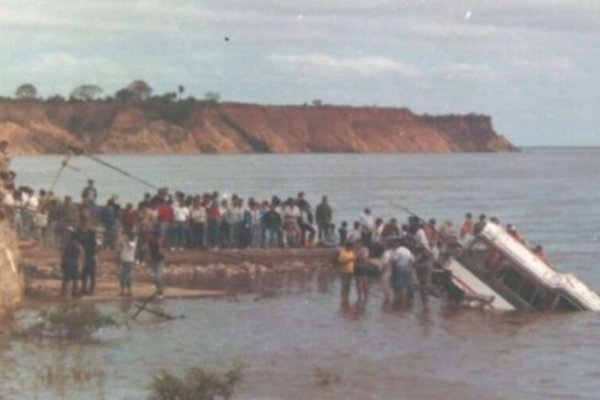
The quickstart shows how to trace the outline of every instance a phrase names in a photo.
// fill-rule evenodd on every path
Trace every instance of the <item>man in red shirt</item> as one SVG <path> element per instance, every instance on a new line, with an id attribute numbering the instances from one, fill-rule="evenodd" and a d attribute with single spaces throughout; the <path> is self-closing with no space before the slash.
<path id="1" fill-rule="evenodd" d="M 172 200 L 170 199 L 167 201 L 165 201 L 159 204 L 157 210 L 157 219 L 159 226 L 159 236 L 160 242 L 164 247 L 171 226 L 174 220 L 174 215 L 172 205 Z"/>

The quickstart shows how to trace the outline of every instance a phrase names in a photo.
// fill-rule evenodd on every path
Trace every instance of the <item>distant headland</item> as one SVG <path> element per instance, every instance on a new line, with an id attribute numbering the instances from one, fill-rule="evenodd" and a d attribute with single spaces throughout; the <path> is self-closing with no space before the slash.
<path id="1" fill-rule="evenodd" d="M 405 108 L 360 107 L 325 105 L 315 101 L 311 105 L 279 106 L 219 102 L 218 97 L 201 100 L 191 98 L 179 99 L 173 94 L 140 99 L 121 97 L 107 99 L 71 98 L 67 100 L 59 97 L 43 100 L 27 98 L 0 100 L 0 140 L 10 141 L 12 154 L 25 155 L 66 153 L 67 146 L 75 146 L 93 153 L 193 154 L 296 153 L 433 153 L 518 151 L 509 141 L 495 132 L 489 116 L 471 114 L 438 116 L 418 115 Z"/>

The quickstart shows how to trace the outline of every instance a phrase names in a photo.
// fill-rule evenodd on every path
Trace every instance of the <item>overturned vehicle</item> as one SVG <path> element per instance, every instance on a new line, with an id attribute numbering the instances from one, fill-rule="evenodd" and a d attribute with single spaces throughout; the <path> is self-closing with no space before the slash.
<path id="1" fill-rule="evenodd" d="M 518 309 L 541 310 L 577 310 L 600 311 L 600 297 L 584 283 L 572 274 L 562 274 L 557 272 L 549 265 L 536 256 L 531 250 L 499 225 L 488 222 L 478 236 L 466 247 L 451 251 L 444 264 L 444 269 L 451 271 L 452 282 L 470 296 L 490 298 L 485 307 L 496 310 L 514 310 Z"/>

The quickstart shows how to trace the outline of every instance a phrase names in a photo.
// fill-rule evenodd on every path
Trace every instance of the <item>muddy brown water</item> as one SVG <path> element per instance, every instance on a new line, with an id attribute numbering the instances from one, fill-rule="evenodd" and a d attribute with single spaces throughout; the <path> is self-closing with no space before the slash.
<path id="1" fill-rule="evenodd" d="M 594 313 L 572 313 L 562 314 L 519 312 L 502 314 L 450 308 L 434 299 L 432 311 L 424 313 L 418 303 L 410 310 L 382 311 L 380 290 L 375 284 L 366 313 L 342 312 L 338 306 L 338 281 L 329 273 L 318 273 L 310 279 L 288 279 L 284 289 L 272 296 L 248 294 L 229 299 L 166 301 L 153 306 L 174 315 L 184 314 L 186 318 L 167 322 L 145 314 L 139 320 L 118 328 L 103 329 L 94 336 L 98 343 L 84 344 L 58 342 L 54 340 L 32 341 L 13 340 L 4 344 L 0 357 L 0 392 L 6 399 L 142 399 L 148 396 L 147 385 L 152 375 L 165 368 L 181 373 L 190 366 L 199 364 L 225 370 L 237 361 L 248 364 L 245 381 L 239 385 L 236 399 L 342 399 L 446 398 L 464 399 L 544 398 L 595 399 L 600 393 L 600 369 L 595 350 L 600 343 L 600 336 L 597 332 L 600 321 Z M 102 310 L 118 317 L 135 312 L 130 303 L 100 305 Z M 317 368 L 339 375 L 342 381 L 322 386 L 314 373 Z M 25 310 L 17 317 L 26 320 L 35 316 L 34 310 Z"/>
<path id="2" fill-rule="evenodd" d="M 11 341 L 0 346 L 0 399 L 145 399 L 150 375 L 165 367 L 180 372 L 193 365 L 201 364 L 225 369 L 237 360 L 250 364 L 247 375 L 234 396 L 241 399 L 390 399 L 414 398 L 483 399 L 600 399 L 600 364 L 595 350 L 600 344 L 600 316 L 596 313 L 490 313 L 447 309 L 436 300 L 430 313 L 422 314 L 419 306 L 403 312 L 391 313 L 380 310 L 380 297 L 373 296 L 364 316 L 339 312 L 337 280 L 311 278 L 301 284 L 290 279 L 284 290 L 256 301 L 257 294 L 242 295 L 236 300 L 165 301 L 161 306 L 170 313 L 187 315 L 185 319 L 162 323 L 147 316 L 140 322 L 119 329 L 101 330 L 96 345 Z M 465 211 L 483 212 L 513 223 L 531 242 L 541 242 L 560 271 L 575 273 L 595 289 L 600 289 L 599 257 L 600 224 L 598 174 L 600 167 L 600 149 L 530 149 L 518 154 L 397 155 L 200 156 L 104 156 L 110 162 L 161 185 L 166 183 L 184 190 L 202 191 L 215 189 L 245 196 L 269 197 L 272 193 L 291 194 L 302 188 L 313 205 L 326 192 L 334 206 L 336 222 L 356 219 L 364 206 L 372 206 L 376 215 L 406 217 L 389 202 L 400 202 L 425 215 L 459 222 Z M 85 173 L 66 173 L 56 190 L 77 196 L 89 175 L 96 178 L 102 200 L 117 191 L 123 200 L 136 200 L 147 190 L 84 160 L 73 160 Z M 17 170 L 24 183 L 35 186 L 52 181 L 61 157 L 15 158 Z M 313 372 L 318 367 L 341 376 L 341 383 L 319 386 Z M 103 310 L 117 314 L 126 309 L 126 304 L 104 304 Z M 161 167 L 147 171 L 148 162 Z M 34 314 L 34 310 L 24 310 L 22 316 Z"/>

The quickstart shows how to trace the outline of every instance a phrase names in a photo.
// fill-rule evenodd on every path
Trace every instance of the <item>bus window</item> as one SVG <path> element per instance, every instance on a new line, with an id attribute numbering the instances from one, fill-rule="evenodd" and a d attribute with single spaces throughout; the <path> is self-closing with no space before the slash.
<path id="1" fill-rule="evenodd" d="M 502 283 L 514 292 L 518 293 L 520 287 L 523 280 L 523 275 L 514 269 L 510 267 L 506 267 L 503 271 L 502 276 Z"/>
<path id="2" fill-rule="evenodd" d="M 546 296 L 540 291 L 538 291 L 533 297 L 530 303 L 535 309 L 540 310 L 545 308 L 546 298 Z"/>
<path id="3" fill-rule="evenodd" d="M 536 293 L 536 287 L 535 283 L 529 280 L 525 280 L 521 286 L 517 294 L 527 302 L 531 304 L 534 296 Z"/>
<path id="4" fill-rule="evenodd" d="M 475 240 L 471 245 L 466 252 L 463 253 L 462 258 L 465 264 L 476 268 L 480 270 L 485 270 L 486 268 L 488 250 L 489 246 L 485 241 L 481 240 Z"/>
<path id="5" fill-rule="evenodd" d="M 578 306 L 577 308 L 571 301 L 566 298 L 560 295 L 558 301 L 555 301 L 555 305 L 554 309 L 560 311 L 573 311 L 578 310 Z"/>

